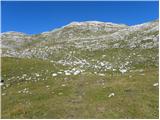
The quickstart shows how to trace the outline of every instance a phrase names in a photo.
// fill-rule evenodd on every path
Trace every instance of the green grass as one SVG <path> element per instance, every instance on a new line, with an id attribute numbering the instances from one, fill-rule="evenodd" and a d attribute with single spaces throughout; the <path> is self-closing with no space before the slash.
<path id="1" fill-rule="evenodd" d="M 11 84 L 6 89 L 2 88 L 2 92 L 7 94 L 2 96 L 2 118 L 158 118 L 158 87 L 154 87 L 153 84 L 158 82 L 158 68 L 151 66 L 147 68 L 142 72 L 128 72 L 122 76 L 120 73 L 113 73 L 113 76 L 109 73 L 104 73 L 107 75 L 103 77 L 95 75 L 91 71 L 87 71 L 82 74 L 75 76 L 71 75 L 71 76 L 60 75 L 53 78 L 51 74 L 60 70 L 61 69 L 67 69 L 62 66 L 45 61 L 33 59 L 27 59 L 9 58 L 5 57 L 7 58 L 2 58 L 2 76 L 4 79 L 6 84 Z M 26 81 L 26 79 L 18 80 L 16 78 L 9 80 L 7 79 L 18 76 L 23 76 L 21 75 L 26 74 L 32 77 L 31 81 Z M 33 94 L 23 94 L 17 92 L 25 88 L 29 88 L 29 91 Z M 107 96 L 111 93 L 115 93 L 115 96 L 110 98 Z M 35 78 L 34 73 L 39 73 L 41 76 Z M 39 79 L 39 81 L 35 82 L 34 79 Z M 45 73 L 46 69 L 50 72 Z M 63 83 L 67 86 L 62 86 Z M 45 87 L 49 85 L 49 88 Z"/>

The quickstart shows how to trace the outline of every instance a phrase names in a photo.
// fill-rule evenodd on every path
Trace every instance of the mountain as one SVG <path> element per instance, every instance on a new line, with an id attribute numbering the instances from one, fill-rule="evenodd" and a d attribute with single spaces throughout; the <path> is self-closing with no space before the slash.
<path id="1" fill-rule="evenodd" d="M 131 50 L 130 54 L 134 52 L 136 49 L 140 49 L 138 54 L 142 51 L 149 49 L 158 49 L 158 43 L 159 33 L 158 20 L 134 26 L 129 26 L 121 24 L 108 23 L 95 21 L 77 22 L 73 22 L 61 28 L 35 35 L 27 35 L 22 33 L 14 32 L 10 32 L 2 33 L 1 38 L 2 36 L 2 56 L 18 57 L 25 58 L 23 57 L 29 58 L 33 58 L 48 59 L 57 61 L 59 59 L 65 59 L 66 55 L 73 52 L 72 57 L 74 57 L 81 52 L 85 52 L 85 51 L 94 53 L 96 51 L 104 51 L 108 49 L 127 49 Z M 158 54 L 153 56 L 154 59 L 150 61 L 158 59 Z M 139 59 L 137 55 L 135 59 Z M 61 58 L 55 58 L 59 56 Z M 145 57 L 142 61 L 146 59 Z"/>
<path id="2" fill-rule="evenodd" d="M 159 45 L 159 20 L 155 20 L 147 23 L 131 26 L 106 22 L 93 21 L 77 22 L 73 22 L 60 28 L 34 35 L 29 35 L 19 32 L 6 32 L 1 34 L 2 62 L 2 77 L 5 82 L 2 88 L 2 118 L 101 118 L 158 118 L 158 87 Z"/>

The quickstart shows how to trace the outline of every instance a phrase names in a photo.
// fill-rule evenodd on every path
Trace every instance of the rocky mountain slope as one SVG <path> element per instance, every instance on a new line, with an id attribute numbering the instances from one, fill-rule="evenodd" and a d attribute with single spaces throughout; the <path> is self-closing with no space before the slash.
<path id="1" fill-rule="evenodd" d="M 2 87 L 2 118 L 74 118 L 153 118 L 159 118 L 159 107 L 158 103 L 159 99 L 158 86 L 159 46 L 159 31 L 158 20 L 153 21 L 138 25 L 130 26 L 105 22 L 92 21 L 80 22 L 74 22 L 60 28 L 34 35 L 29 35 L 17 32 L 7 32 L 1 34 L 2 62 L 2 77 L 5 81 Z"/>
<path id="2" fill-rule="evenodd" d="M 107 23 L 94 21 L 80 22 L 74 22 L 61 28 L 35 35 L 27 35 L 22 33 L 14 32 L 10 32 L 2 33 L 1 38 L 2 36 L 2 56 L 14 57 L 27 58 L 35 58 L 54 61 L 63 64 L 78 64 L 83 63 L 92 66 L 92 62 L 107 57 L 102 55 L 102 58 L 96 58 L 96 60 L 92 59 L 92 57 L 87 57 L 92 55 L 97 51 L 102 51 L 100 54 L 106 51 L 106 53 L 110 51 L 116 55 L 114 56 L 108 56 L 107 64 L 115 64 L 111 67 L 119 67 L 122 65 L 116 65 L 116 63 L 129 64 L 135 64 L 139 61 L 144 62 L 150 60 L 152 64 L 158 65 L 158 51 L 156 52 L 154 51 L 158 50 L 158 42 L 159 34 L 158 20 L 138 25 L 132 26 L 123 25 L 119 24 Z M 152 49 L 148 52 L 154 52 L 147 56 L 143 52 L 149 50 L 147 49 Z M 116 49 L 122 49 L 120 55 L 118 55 L 119 50 L 117 53 Z M 126 53 L 128 48 L 129 53 Z M 113 57 L 114 61 L 110 58 Z M 85 60 L 85 63 L 81 62 Z M 82 55 L 85 54 L 86 56 Z"/>
<path id="3" fill-rule="evenodd" d="M 22 48 L 21 52 L 22 51 L 26 51 L 23 49 L 31 49 L 27 47 L 33 47 L 33 44 L 40 47 L 44 45 L 49 48 L 52 44 L 52 47 L 57 48 L 62 48 L 65 42 L 65 47 L 67 47 L 74 46 L 75 48 L 90 49 L 113 48 L 124 48 L 122 47 L 130 48 L 134 48 L 138 47 L 145 48 L 153 48 L 158 47 L 158 20 L 155 21 L 146 23 L 138 25 L 133 26 L 129 26 L 110 23 L 106 23 L 93 21 L 81 22 L 74 22 L 61 28 L 48 32 L 43 32 L 45 33 L 30 36 L 22 33 L 14 32 L 9 32 L 3 33 L 1 34 L 2 42 L 2 48 L 12 50 L 16 50 L 16 48 Z M 4 49 L 4 55 L 6 51 Z"/>

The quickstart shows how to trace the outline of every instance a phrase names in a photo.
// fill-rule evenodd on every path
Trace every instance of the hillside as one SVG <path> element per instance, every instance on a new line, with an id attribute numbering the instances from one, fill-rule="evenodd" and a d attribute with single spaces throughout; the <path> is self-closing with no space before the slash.
<path id="1" fill-rule="evenodd" d="M 92 21 L 80 22 L 73 22 L 60 28 L 34 35 L 29 35 L 18 32 L 7 32 L 1 34 L 2 62 L 2 77 L 5 82 L 2 88 L 2 118 L 158 118 L 158 76 L 159 58 L 158 54 L 159 44 L 159 21 L 155 20 L 147 23 L 132 26 L 128 26 L 123 24 L 118 24 L 107 22 Z"/>

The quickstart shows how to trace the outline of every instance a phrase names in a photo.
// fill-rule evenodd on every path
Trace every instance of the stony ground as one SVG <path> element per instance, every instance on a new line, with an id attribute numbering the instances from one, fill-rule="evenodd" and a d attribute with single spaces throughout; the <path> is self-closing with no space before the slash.
<path id="1" fill-rule="evenodd" d="M 159 92 L 158 76 L 159 58 L 158 37 L 159 35 L 158 20 L 134 26 L 119 25 L 111 23 L 97 22 L 75 22 L 61 28 L 52 31 L 30 36 L 22 33 L 14 32 L 9 32 L 1 34 L 2 40 L 2 78 L 5 84 L 1 86 L 2 104 L 2 118 L 118 118 L 159 118 Z"/>
<path id="2" fill-rule="evenodd" d="M 83 69 L 72 67 L 72 68 L 48 61 L 44 61 L 35 59 L 27 59 L 13 58 L 4 57 L 2 60 L 2 74 L 6 84 L 2 86 L 2 118 L 158 118 L 158 68 L 152 65 L 148 66 L 137 66 L 133 69 L 122 72 L 118 71 L 94 71 L 90 69 Z"/>

